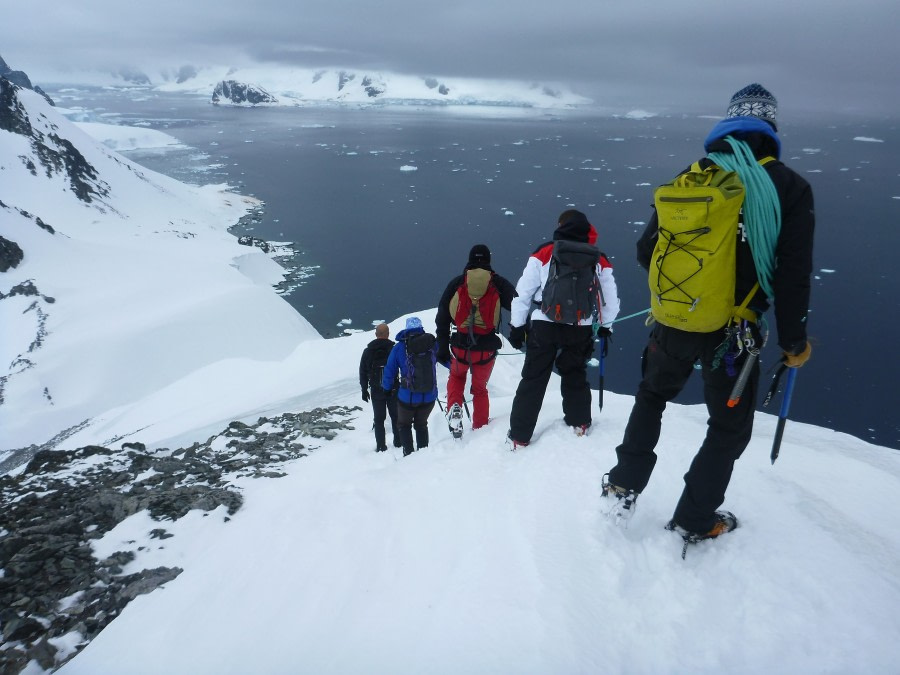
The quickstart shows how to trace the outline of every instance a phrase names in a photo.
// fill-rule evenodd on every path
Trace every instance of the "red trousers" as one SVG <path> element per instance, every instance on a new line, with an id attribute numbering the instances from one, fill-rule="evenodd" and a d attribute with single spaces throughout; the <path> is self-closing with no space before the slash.
<path id="1" fill-rule="evenodd" d="M 489 401 L 487 383 L 493 370 L 496 351 L 469 351 L 453 346 L 451 350 L 452 356 L 447 388 L 447 407 L 448 411 L 456 402 L 463 408 L 464 402 L 464 391 L 467 375 L 471 370 L 471 383 L 470 392 L 472 396 L 472 429 L 477 429 L 487 424 L 489 419 Z"/>

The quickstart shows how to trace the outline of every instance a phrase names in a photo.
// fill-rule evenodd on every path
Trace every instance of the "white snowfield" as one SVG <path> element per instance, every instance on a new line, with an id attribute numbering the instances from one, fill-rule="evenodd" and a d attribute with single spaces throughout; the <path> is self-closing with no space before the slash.
<path id="1" fill-rule="evenodd" d="M 136 551 L 124 573 L 164 565 L 185 569 L 172 583 L 136 600 L 60 672 L 66 675 L 308 673 L 548 673 L 896 673 L 900 657 L 900 535 L 900 454 L 827 429 L 789 422 L 777 464 L 768 461 L 776 418 L 760 413 L 753 440 L 736 468 L 725 506 L 742 520 L 736 532 L 691 548 L 682 561 L 680 537 L 664 530 L 682 488 L 682 477 L 706 430 L 704 407 L 672 405 L 666 412 L 656 471 L 627 530 L 604 517 L 599 478 L 613 465 L 633 398 L 607 392 L 588 436 L 578 439 L 563 425 L 558 378 L 551 379 L 533 444 L 513 454 L 503 442 L 522 359 L 505 343 L 491 379 L 491 424 L 454 441 L 437 408 L 431 417 L 431 445 L 405 459 L 395 450 L 375 454 L 370 408 L 360 400 L 357 364 L 372 331 L 325 341 L 268 286 L 271 278 L 225 230 L 248 206 L 221 186 L 190 188 L 136 166 L 89 138 L 28 92 L 21 93 L 33 120 L 48 119 L 84 153 L 110 187 L 110 196 L 88 206 L 78 201 L 60 176 L 32 175 L 18 157 L 32 152 L 23 138 L 0 130 L 0 201 L 0 236 L 17 241 L 26 253 L 23 264 L 0 277 L 0 291 L 30 278 L 53 303 L 28 297 L 48 314 L 40 348 L 27 352 L 37 321 L 21 297 L 1 301 L 4 360 L 26 353 L 34 366 L 9 379 L 0 411 L 1 449 L 44 442 L 67 426 L 91 420 L 60 447 L 130 441 L 174 449 L 222 430 L 228 422 L 334 405 L 359 406 L 354 427 L 331 441 L 316 441 L 309 456 L 290 463 L 283 479 L 236 479 L 245 503 L 229 521 L 222 509 L 165 523 L 172 539 L 151 539 L 156 524 L 144 512 L 131 517 L 94 544 L 97 556 Z M 58 230 L 53 236 L 14 208 L 26 210 Z M 71 649 L 81 638 L 74 633 L 53 640 Z M 414 312 L 432 329 L 435 309 Z M 636 359 L 606 367 L 639 371 Z M 390 322 L 392 336 L 405 325 L 405 315 Z M 804 396 L 802 370 L 794 396 Z M 442 394 L 447 371 L 439 370 Z"/>
<path id="2" fill-rule="evenodd" d="M 263 414 L 328 405 L 361 405 L 355 428 L 289 465 L 286 478 L 241 482 L 246 504 L 227 524 L 224 512 L 165 525 L 174 535 L 163 547 L 148 534 L 157 524 L 138 514 L 98 543 L 98 556 L 131 549 L 139 556 L 124 572 L 175 564 L 186 570 L 165 588 L 136 599 L 62 673 L 601 673 L 893 673 L 900 653 L 900 526 L 894 516 L 900 481 L 898 454 L 825 429 L 789 422 L 778 462 L 771 466 L 769 453 L 776 417 L 760 414 L 754 439 L 736 469 L 725 507 L 738 514 L 742 526 L 719 540 L 693 546 L 682 561 L 680 537 L 663 529 L 679 497 L 683 475 L 705 431 L 705 408 L 674 405 L 666 412 L 659 462 L 628 529 L 621 529 L 604 515 L 599 479 L 612 465 L 633 398 L 607 392 L 589 435 L 579 439 L 562 423 L 558 378 L 552 378 L 533 445 L 513 454 L 503 442 L 522 357 L 500 356 L 491 381 L 493 422 L 455 442 L 437 408 L 430 419 L 431 444 L 406 459 L 398 449 L 375 454 L 369 405 L 360 402 L 355 366 L 371 333 L 311 343 L 311 353 L 297 352 L 280 364 L 241 367 L 236 380 L 254 382 L 254 392 L 243 401 L 249 422 Z M 150 439 L 172 432 L 168 447 L 209 433 L 188 432 L 189 418 L 167 418 L 158 410 L 202 389 L 198 382 L 135 409 L 132 425 L 146 419 Z M 195 411 L 233 410 L 237 389 L 216 378 L 213 398 L 192 404 Z"/>

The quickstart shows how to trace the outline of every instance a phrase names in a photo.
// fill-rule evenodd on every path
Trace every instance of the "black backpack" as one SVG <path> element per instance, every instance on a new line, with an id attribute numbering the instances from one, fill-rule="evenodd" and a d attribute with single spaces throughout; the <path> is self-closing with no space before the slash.
<path id="1" fill-rule="evenodd" d="M 376 387 L 381 388 L 385 366 L 393 346 L 393 344 L 386 343 L 372 348 L 369 375 L 370 388 L 374 389 Z"/>
<path id="2" fill-rule="evenodd" d="M 598 297 L 600 287 L 596 269 L 601 253 L 596 247 L 590 244 L 565 240 L 557 240 L 554 245 L 552 256 L 549 265 L 548 278 L 542 292 L 541 311 L 551 320 L 558 323 L 577 324 L 583 319 L 596 316 L 600 305 Z"/>
<path id="3" fill-rule="evenodd" d="M 434 391 L 436 384 L 436 375 L 435 371 L 436 357 L 433 348 L 437 338 L 429 333 L 418 333 L 405 338 L 407 374 L 404 378 L 403 384 L 410 392 L 424 394 Z"/>

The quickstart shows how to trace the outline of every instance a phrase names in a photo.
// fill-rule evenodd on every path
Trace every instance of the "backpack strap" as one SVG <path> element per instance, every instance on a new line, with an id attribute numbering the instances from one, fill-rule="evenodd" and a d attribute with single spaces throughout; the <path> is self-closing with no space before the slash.
<path id="1" fill-rule="evenodd" d="M 749 303 L 760 287 L 759 282 L 756 282 L 751 289 L 740 306 L 736 307 L 734 312 L 733 319 L 737 324 L 742 320 L 746 320 L 753 323 L 757 323 L 757 313 L 754 311 L 748 308 Z"/>

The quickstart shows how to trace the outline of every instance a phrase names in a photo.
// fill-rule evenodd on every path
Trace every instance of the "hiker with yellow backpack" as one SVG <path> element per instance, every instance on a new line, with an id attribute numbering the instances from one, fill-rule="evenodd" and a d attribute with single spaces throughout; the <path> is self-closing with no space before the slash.
<path id="1" fill-rule="evenodd" d="M 813 195 L 809 183 L 779 160 L 782 145 L 776 131 L 776 99 L 760 84 L 752 84 L 733 95 L 725 118 L 715 125 L 704 144 L 707 156 L 654 193 L 655 211 L 637 245 L 638 261 L 648 271 L 653 329 L 643 357 L 641 381 L 621 444 L 616 448 L 617 464 L 603 477 L 602 492 L 611 516 L 626 521 L 634 514 L 637 498 L 647 485 L 657 459 L 654 450 L 660 438 L 662 412 L 681 390 L 699 361 L 709 418 L 706 436 L 684 477 L 685 486 L 667 528 L 679 533 L 687 544 L 729 533 L 739 524 L 732 512 L 716 510 L 723 504 L 734 464 L 750 441 L 759 381 L 758 353 L 766 336 L 762 316 L 774 302 L 775 324 L 785 366 L 800 368 L 810 356 L 807 329 L 814 227 Z"/>
<path id="2" fill-rule="evenodd" d="M 463 274 L 455 277 L 449 282 L 439 302 L 435 321 L 438 344 L 437 360 L 449 366 L 447 390 L 447 419 L 452 435 L 459 439 L 463 432 L 464 389 L 467 377 L 471 371 L 471 393 L 473 398 L 472 429 L 478 429 L 489 422 L 489 400 L 487 384 L 492 372 L 496 355 L 502 344 L 499 336 L 501 308 L 509 310 L 516 293 L 515 288 L 509 281 L 492 270 L 490 250 L 485 244 L 472 246 Z M 455 330 L 451 335 L 451 323 Z"/>

